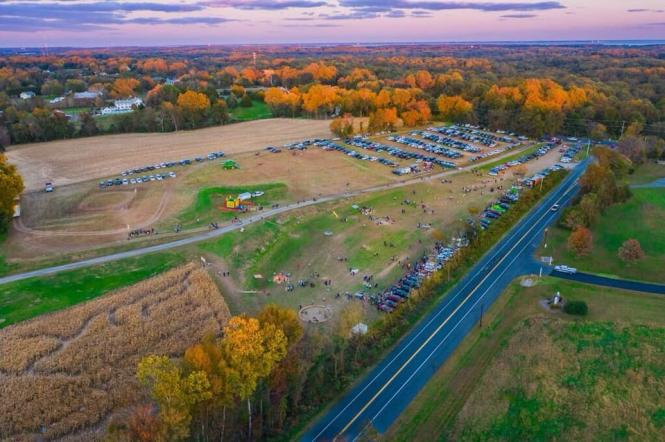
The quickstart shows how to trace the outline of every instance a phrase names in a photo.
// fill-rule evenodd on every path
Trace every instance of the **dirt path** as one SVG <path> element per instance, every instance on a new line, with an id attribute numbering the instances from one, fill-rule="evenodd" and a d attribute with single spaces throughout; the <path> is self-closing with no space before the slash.
<path id="1" fill-rule="evenodd" d="M 41 190 L 45 182 L 50 181 L 57 186 L 115 175 L 126 169 L 168 161 L 173 161 L 207 154 L 212 151 L 223 151 L 228 154 L 256 151 L 272 145 L 277 146 L 310 138 L 326 138 L 330 136 L 329 121 L 296 119 L 267 119 L 196 130 L 170 133 L 121 134 L 21 145 L 11 148 L 7 153 L 8 160 L 17 166 L 24 179 L 27 191 Z"/>
<path id="2" fill-rule="evenodd" d="M 18 231 L 22 233 L 40 237 L 49 237 L 94 236 L 120 235 L 128 232 L 128 228 L 88 231 L 70 231 L 42 230 L 34 229 L 27 227 L 23 222 L 21 217 L 14 219 L 14 228 Z M 147 228 L 156 223 L 161 219 L 163 214 L 166 210 L 173 194 L 173 186 L 168 186 L 166 190 L 163 194 L 159 204 L 156 210 L 150 217 L 138 224 L 131 226 L 131 229 L 142 229 Z"/>

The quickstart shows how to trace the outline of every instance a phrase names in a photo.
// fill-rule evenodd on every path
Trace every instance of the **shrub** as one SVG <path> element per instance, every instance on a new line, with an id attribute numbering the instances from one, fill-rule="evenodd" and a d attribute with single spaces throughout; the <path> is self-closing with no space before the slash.
<path id="1" fill-rule="evenodd" d="M 570 301 L 565 304 L 564 309 L 563 309 L 565 313 L 572 315 L 585 316 L 588 312 L 588 307 L 585 301 Z"/>

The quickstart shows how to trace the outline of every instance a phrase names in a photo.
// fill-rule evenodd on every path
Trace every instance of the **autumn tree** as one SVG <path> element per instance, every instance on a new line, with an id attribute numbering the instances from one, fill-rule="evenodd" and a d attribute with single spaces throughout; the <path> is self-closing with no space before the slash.
<path id="1" fill-rule="evenodd" d="M 391 108 L 384 108 L 378 109 L 370 115 L 369 124 L 369 130 L 376 132 L 376 131 L 393 130 L 399 125 L 400 121 L 397 115 L 397 109 L 393 107 Z"/>
<path id="2" fill-rule="evenodd" d="M 184 358 L 186 365 L 192 369 L 204 372 L 210 384 L 211 399 L 208 402 L 212 405 L 222 408 L 222 440 L 225 432 L 226 416 L 226 410 L 233 404 L 234 396 L 234 385 L 230 378 L 230 373 L 219 342 L 213 337 L 208 336 L 199 343 L 188 348 L 185 353 Z"/>
<path id="3" fill-rule="evenodd" d="M 473 104 L 460 96 L 446 96 L 442 95 L 437 100 L 437 108 L 442 119 L 446 121 L 459 122 L 467 121 L 470 116 L 473 109 Z"/>
<path id="4" fill-rule="evenodd" d="M 418 70 L 415 75 L 415 86 L 421 89 L 426 90 L 433 86 L 434 82 L 431 74 L 426 70 Z"/>
<path id="5" fill-rule="evenodd" d="M 211 398 L 210 385 L 205 373 L 201 371 L 194 371 L 186 375 L 180 367 L 166 356 L 159 356 L 151 355 L 143 358 L 138 364 L 137 377 L 140 383 L 147 388 L 158 407 L 160 420 L 163 434 L 166 439 L 185 439 L 189 434 L 189 428 L 192 417 L 192 408 L 198 403 Z"/>
<path id="6" fill-rule="evenodd" d="M 111 96 L 114 98 L 125 98 L 129 97 L 134 96 L 136 89 L 140 86 L 140 81 L 136 79 L 132 78 L 120 78 L 116 79 L 112 85 L 111 92 Z"/>
<path id="7" fill-rule="evenodd" d="M 17 199 L 24 190 L 24 186 L 22 178 L 14 165 L 9 164 L 5 155 L 0 154 L 0 232 L 5 232 L 9 223 L 13 216 Z"/>
<path id="8" fill-rule="evenodd" d="M 259 381 L 269 375 L 276 363 L 283 359 L 287 351 L 287 339 L 283 331 L 271 323 L 261 324 L 258 319 L 241 316 L 231 317 L 225 328 L 221 346 L 227 366 L 229 379 L 234 386 L 234 391 L 240 399 L 247 401 L 248 421 L 248 438 L 251 439 L 252 423 L 251 396 L 256 389 Z"/>
<path id="9" fill-rule="evenodd" d="M 262 309 L 257 317 L 262 326 L 272 325 L 283 332 L 287 340 L 287 347 L 291 347 L 300 341 L 304 332 L 302 325 L 299 320 L 296 312 L 292 309 L 286 308 L 273 304 L 269 304 Z"/>
<path id="10" fill-rule="evenodd" d="M 245 88 L 242 85 L 238 84 L 234 84 L 231 88 L 231 93 L 239 99 L 245 96 L 246 92 Z"/>
<path id="11" fill-rule="evenodd" d="M 567 244 L 568 249 L 572 252 L 577 256 L 583 256 L 587 255 L 591 252 L 592 248 L 592 235 L 591 231 L 587 228 L 583 226 L 577 226 L 570 235 L 568 239 Z"/>
<path id="12" fill-rule="evenodd" d="M 627 263 L 633 263 L 644 258 L 645 254 L 641 247 L 641 245 L 639 241 L 635 239 L 629 239 L 624 241 L 618 251 L 618 255 L 621 260 Z"/>
<path id="13" fill-rule="evenodd" d="M 330 113 L 339 100 L 339 96 L 337 88 L 332 86 L 326 85 L 315 84 L 308 89 L 307 92 L 303 94 L 303 109 L 308 112 L 313 114 L 318 118 L 321 112 Z"/>
<path id="14" fill-rule="evenodd" d="M 272 113 L 277 116 L 280 115 L 286 115 L 294 117 L 298 111 L 302 102 L 302 97 L 298 89 L 294 88 L 290 90 L 286 90 L 282 88 L 272 87 L 274 88 L 269 88 L 265 91 L 264 100 L 266 104 L 270 107 Z"/>
<path id="15" fill-rule="evenodd" d="M 345 114 L 343 117 L 339 117 L 332 120 L 330 124 L 330 129 L 332 133 L 338 137 L 343 138 L 347 138 L 352 136 L 354 132 L 354 122 L 349 114 Z"/>
<path id="16" fill-rule="evenodd" d="M 207 95 L 195 91 L 189 90 L 178 95 L 177 104 L 178 108 L 181 110 L 183 119 L 190 124 L 191 128 L 195 126 L 202 120 L 204 112 L 210 108 L 210 100 Z"/>
<path id="17" fill-rule="evenodd" d="M 144 404 L 137 406 L 134 410 L 127 423 L 127 429 L 132 440 L 143 442 L 156 442 L 161 440 L 161 423 L 154 409 L 151 405 Z"/>

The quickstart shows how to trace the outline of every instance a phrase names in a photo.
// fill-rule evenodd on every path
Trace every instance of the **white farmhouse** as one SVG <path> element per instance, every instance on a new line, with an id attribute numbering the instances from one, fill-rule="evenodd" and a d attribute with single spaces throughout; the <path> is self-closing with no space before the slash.
<path id="1" fill-rule="evenodd" d="M 131 97 L 133 98 L 118 100 L 114 100 L 114 107 L 106 107 L 101 110 L 101 115 L 120 114 L 125 113 L 132 112 L 134 106 L 138 107 L 143 104 L 142 98 L 136 97 Z"/>

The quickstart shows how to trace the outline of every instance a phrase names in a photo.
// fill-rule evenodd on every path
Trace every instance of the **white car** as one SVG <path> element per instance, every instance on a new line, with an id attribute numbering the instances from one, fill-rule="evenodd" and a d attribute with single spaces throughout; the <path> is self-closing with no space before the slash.
<path id="1" fill-rule="evenodd" d="M 556 267 L 555 265 L 555 270 L 562 273 L 573 274 L 574 274 L 578 271 L 577 270 L 576 268 L 569 267 L 565 265 L 557 265 Z"/>
<path id="2" fill-rule="evenodd" d="M 559 211 L 557 210 L 561 207 L 560 206 L 559 204 L 554 204 L 551 208 L 550 210 L 553 212 Z"/>

